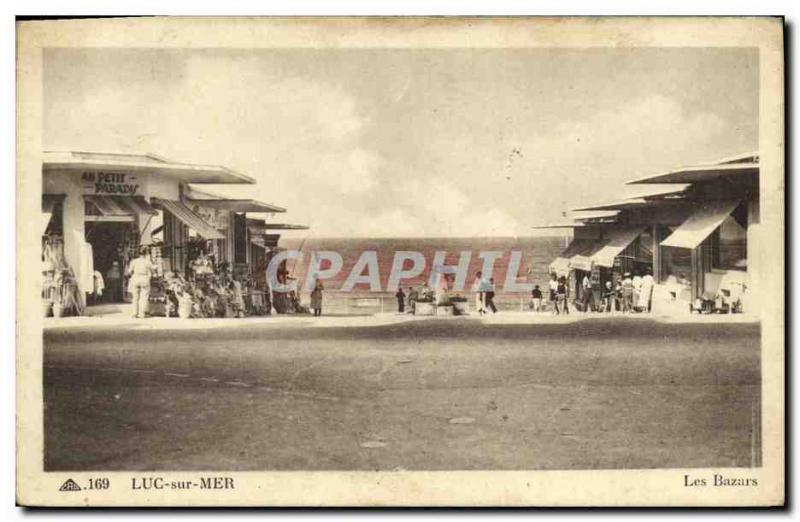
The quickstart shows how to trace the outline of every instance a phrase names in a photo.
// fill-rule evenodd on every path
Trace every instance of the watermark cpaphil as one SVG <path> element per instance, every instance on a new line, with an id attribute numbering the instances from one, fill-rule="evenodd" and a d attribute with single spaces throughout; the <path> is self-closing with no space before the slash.
<path id="1" fill-rule="evenodd" d="M 449 288 L 454 291 L 468 291 L 472 285 L 470 270 L 473 260 L 479 260 L 478 271 L 487 280 L 493 277 L 497 261 L 505 256 L 506 252 L 494 250 L 470 251 L 459 251 L 457 263 L 446 263 L 447 251 L 437 250 L 430 259 L 419 251 L 399 250 L 394 252 L 388 272 L 388 277 L 384 278 L 387 265 L 376 250 L 364 250 L 348 270 L 342 253 L 332 250 L 319 250 L 308 253 L 298 250 L 283 250 L 274 255 L 267 267 L 267 279 L 271 288 L 276 291 L 311 291 L 318 280 L 330 280 L 346 273 L 346 277 L 338 291 L 351 293 L 357 285 L 367 285 L 370 292 L 396 292 L 398 288 L 429 271 L 426 283 L 431 289 L 440 286 L 443 278 L 447 278 Z M 530 293 L 533 288 L 533 282 L 518 282 L 523 261 L 523 251 L 513 250 L 508 253 L 508 263 L 502 287 L 506 293 Z M 280 276 L 287 261 L 307 264 L 303 280 Z"/>

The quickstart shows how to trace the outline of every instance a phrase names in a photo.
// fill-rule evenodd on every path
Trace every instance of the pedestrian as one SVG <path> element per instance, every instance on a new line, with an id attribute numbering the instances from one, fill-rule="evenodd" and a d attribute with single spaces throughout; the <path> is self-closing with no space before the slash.
<path id="1" fill-rule="evenodd" d="M 155 268 L 149 258 L 149 251 L 145 246 L 139 249 L 139 257 L 131 261 L 126 274 L 130 277 L 128 285 L 133 297 L 132 301 L 133 315 L 134 318 L 144 318 L 148 314 L 151 279 L 155 272 Z"/>
<path id="2" fill-rule="evenodd" d="M 589 312 L 590 307 L 591 293 L 591 279 L 588 271 L 584 276 L 581 282 L 581 307 L 583 312 Z"/>
<path id="3" fill-rule="evenodd" d="M 628 313 L 633 311 L 633 295 L 634 293 L 633 282 L 631 278 L 631 274 L 626 272 L 623 279 L 621 284 L 622 290 L 622 311 Z"/>
<path id="4" fill-rule="evenodd" d="M 490 277 L 489 284 L 487 290 L 485 294 L 485 303 L 488 308 L 492 310 L 493 314 L 497 314 L 497 309 L 495 305 L 493 300 L 495 295 L 495 290 L 494 279 Z"/>
<path id="5" fill-rule="evenodd" d="M 401 314 L 405 312 L 405 294 L 402 289 L 403 288 L 398 287 L 398 289 L 395 295 L 396 299 L 397 299 L 398 311 Z"/>
<path id="6" fill-rule="evenodd" d="M 643 306 L 646 312 L 651 312 L 652 306 L 652 295 L 654 287 L 655 281 L 650 269 L 648 269 L 645 274 L 642 278 L 641 295 Z"/>
<path id="7" fill-rule="evenodd" d="M 611 312 L 614 307 L 616 303 L 615 294 L 612 281 L 606 281 L 605 285 L 605 289 L 603 295 L 603 300 L 605 312 Z"/>
<path id="8" fill-rule="evenodd" d="M 568 287 L 565 276 L 560 276 L 562 277 L 558 278 L 556 290 L 557 296 L 557 307 L 561 308 L 561 311 L 565 314 L 569 315 L 568 296 Z"/>
<path id="9" fill-rule="evenodd" d="M 642 288 L 643 280 L 638 272 L 633 275 L 632 281 L 634 293 L 633 294 L 633 311 L 639 311 L 644 309 L 644 305 L 642 297 Z"/>
<path id="10" fill-rule="evenodd" d="M 473 285 L 473 289 L 476 293 L 476 308 L 477 312 L 481 315 L 485 313 L 485 293 L 484 282 L 481 271 L 476 273 L 476 277 Z"/>
<path id="11" fill-rule="evenodd" d="M 419 297 L 418 291 L 413 287 L 409 287 L 409 294 L 408 298 L 410 311 L 412 315 L 415 314 L 416 304 Z"/>
<path id="12" fill-rule="evenodd" d="M 538 312 L 542 312 L 542 293 L 539 285 L 535 285 L 534 289 L 532 291 L 532 299 L 531 303 L 533 311 Z"/>
<path id="13" fill-rule="evenodd" d="M 593 277 L 591 284 L 591 292 L 592 296 L 591 301 L 591 307 L 593 311 L 599 311 L 604 304 L 604 288 L 598 274 L 598 277 Z"/>
<path id="14" fill-rule="evenodd" d="M 105 278 L 105 282 L 108 289 L 105 295 L 107 301 L 114 303 L 122 301 L 122 294 L 121 290 L 122 284 L 122 273 L 119 262 L 115 260 L 112 262 L 111 266 L 107 272 Z"/>
<path id="15" fill-rule="evenodd" d="M 322 312 L 322 303 L 324 286 L 320 280 L 316 280 L 314 288 L 312 292 L 311 291 L 310 300 L 311 300 L 310 307 L 313 311 L 314 317 L 320 317 Z"/>
<path id="16" fill-rule="evenodd" d="M 551 279 L 549 282 L 549 299 L 553 308 L 553 312 L 556 316 L 560 313 L 559 308 L 557 301 L 557 292 L 558 284 L 557 275 L 554 273 L 551 274 Z"/>

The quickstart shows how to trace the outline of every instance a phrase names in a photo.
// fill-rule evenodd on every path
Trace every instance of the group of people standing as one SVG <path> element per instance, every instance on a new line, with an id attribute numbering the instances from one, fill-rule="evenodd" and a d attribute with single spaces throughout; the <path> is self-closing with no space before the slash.
<path id="1" fill-rule="evenodd" d="M 489 309 L 492 313 L 496 314 L 498 310 L 494 301 L 496 293 L 494 278 L 485 278 L 480 270 L 476 275 L 472 289 L 475 293 L 475 307 L 477 312 L 481 315 L 488 313 Z M 420 301 L 427 302 L 431 301 L 439 303 L 439 298 L 429 294 L 435 294 L 435 292 L 430 291 L 427 285 L 423 284 L 419 289 L 412 287 L 408 287 L 408 293 L 406 293 L 399 287 L 395 295 L 399 313 L 404 313 L 408 305 L 412 314 L 416 303 Z"/>
<path id="2" fill-rule="evenodd" d="M 549 283 L 549 299 L 552 304 L 554 315 L 565 314 L 569 314 L 569 306 L 568 302 L 569 292 L 569 286 L 565 277 L 551 274 L 551 279 Z M 532 292 L 532 296 L 534 300 L 534 310 L 539 312 L 542 305 L 542 295 L 537 284 Z"/>
<path id="3" fill-rule="evenodd" d="M 476 309 L 480 316 L 488 313 L 487 310 L 491 310 L 493 314 L 497 314 L 497 308 L 494 302 L 495 292 L 494 278 L 485 278 L 480 270 L 476 275 L 475 281 L 473 285 L 473 289 L 476 293 Z"/>
<path id="4" fill-rule="evenodd" d="M 643 275 L 627 272 L 620 278 L 607 281 L 603 284 L 598 281 L 594 281 L 588 273 L 578 280 L 577 288 L 579 297 L 573 302 L 576 307 L 585 312 L 610 312 L 615 311 L 628 312 L 650 312 L 652 308 L 652 297 L 655 281 L 649 269 Z M 549 283 L 549 300 L 552 304 L 553 315 L 569 314 L 569 285 L 565 276 L 559 276 L 552 274 Z M 532 301 L 531 306 L 534 311 L 542 311 L 544 307 L 543 297 L 540 288 L 537 284 L 532 292 Z"/>

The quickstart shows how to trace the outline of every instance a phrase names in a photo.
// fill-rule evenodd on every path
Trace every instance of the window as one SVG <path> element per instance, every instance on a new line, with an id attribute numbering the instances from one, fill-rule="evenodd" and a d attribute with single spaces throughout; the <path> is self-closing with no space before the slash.
<path id="1" fill-rule="evenodd" d="M 661 275 L 661 281 L 663 282 L 668 280 L 671 275 L 678 280 L 690 277 L 692 271 L 691 250 L 687 248 L 667 247 L 661 247 L 662 270 Z M 676 226 L 664 227 L 660 237 L 664 238 L 668 237 L 676 230 Z"/>
<path id="2" fill-rule="evenodd" d="M 747 230 L 732 214 L 726 218 L 720 226 L 712 234 L 709 241 L 711 262 L 711 268 L 721 270 L 747 270 Z"/>

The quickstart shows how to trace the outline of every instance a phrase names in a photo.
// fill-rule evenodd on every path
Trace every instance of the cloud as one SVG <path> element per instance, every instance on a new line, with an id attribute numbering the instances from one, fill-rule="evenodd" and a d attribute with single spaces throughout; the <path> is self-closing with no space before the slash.
<path id="1" fill-rule="evenodd" d="M 175 160 L 226 165 L 259 179 L 257 186 L 215 187 L 216 192 L 275 203 L 290 210 L 280 221 L 308 224 L 316 236 L 395 236 L 399 235 L 474 236 L 527 234 L 531 226 L 558 219 L 564 209 L 627 196 L 626 180 L 688 163 L 706 161 L 757 147 L 757 133 L 739 118 L 741 103 L 724 112 L 688 102 L 683 90 L 662 93 L 641 76 L 628 76 L 625 83 L 586 71 L 584 90 L 577 94 L 567 88 L 582 72 L 566 74 L 559 66 L 539 70 L 528 65 L 533 58 L 517 53 L 487 56 L 481 67 L 473 67 L 478 54 L 439 51 L 433 68 L 419 52 L 356 53 L 330 54 L 284 51 L 277 53 L 210 52 L 144 53 L 115 61 L 112 50 L 51 53 L 45 70 L 59 70 L 46 84 L 45 138 L 47 147 L 77 150 L 151 151 Z M 502 75 L 515 55 L 521 61 L 513 74 Z M 679 73 L 687 86 L 697 73 Z M 92 53 L 108 57 L 102 60 L 86 58 Z M 702 79 L 714 73 L 705 67 Z"/>

